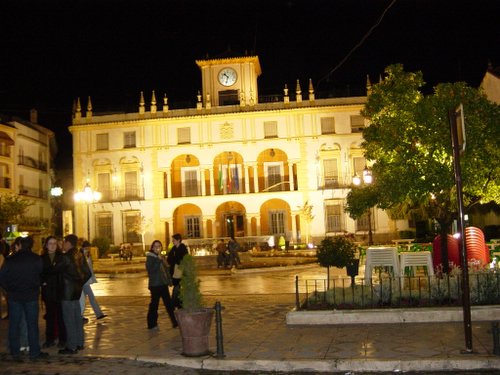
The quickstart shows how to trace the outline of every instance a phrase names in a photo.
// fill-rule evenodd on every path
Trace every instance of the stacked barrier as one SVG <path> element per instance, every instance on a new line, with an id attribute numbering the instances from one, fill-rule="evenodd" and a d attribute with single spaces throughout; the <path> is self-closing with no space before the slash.
<path id="1" fill-rule="evenodd" d="M 467 256 L 469 262 L 474 260 L 479 262 L 480 266 L 487 264 L 490 262 L 489 252 L 486 244 L 484 235 L 480 228 L 473 227 L 465 227 L 465 239 L 467 251 Z"/>
<path id="2" fill-rule="evenodd" d="M 447 237 L 448 259 L 450 268 L 460 266 L 459 241 L 451 235 L 448 234 Z M 433 249 L 432 254 L 433 262 L 435 269 L 440 267 L 442 265 L 441 248 L 441 239 L 439 234 L 433 241 Z"/>

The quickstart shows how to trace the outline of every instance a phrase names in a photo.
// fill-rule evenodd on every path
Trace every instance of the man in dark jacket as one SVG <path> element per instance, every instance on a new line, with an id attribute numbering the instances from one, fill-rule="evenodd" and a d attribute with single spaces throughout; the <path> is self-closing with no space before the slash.
<path id="1" fill-rule="evenodd" d="M 64 323 L 66 328 L 66 348 L 59 350 L 59 354 L 76 354 L 78 350 L 84 349 L 83 323 L 79 301 L 84 284 L 91 276 L 90 270 L 84 256 L 77 248 L 77 243 L 78 239 L 75 234 L 65 235 L 63 246 L 64 255 L 61 260 L 58 270 L 60 271 L 61 279 L 61 303 Z"/>
<path id="2" fill-rule="evenodd" d="M 39 305 L 40 281 L 42 270 L 42 261 L 40 257 L 32 252 L 33 240 L 30 236 L 21 239 L 21 249 L 17 252 L 7 258 L 4 265 L 0 271 L 0 284 L 6 291 L 9 304 L 9 332 L 8 337 L 10 352 L 12 356 L 15 360 L 20 360 L 20 327 L 22 315 L 25 314 L 28 332 L 29 354 L 31 360 L 36 360 L 40 358 L 46 358 L 48 354 L 40 351 L 38 318 L 39 314 Z"/>
<path id="3" fill-rule="evenodd" d="M 176 232 L 172 237 L 173 246 L 167 256 L 167 261 L 172 278 L 174 287 L 172 292 L 172 296 L 173 302 L 175 307 L 180 308 L 181 304 L 179 297 L 180 287 L 180 280 L 182 279 L 176 277 L 175 272 L 175 265 L 179 266 L 183 258 L 188 252 L 186 245 L 182 242 L 182 238 L 180 234 Z"/>

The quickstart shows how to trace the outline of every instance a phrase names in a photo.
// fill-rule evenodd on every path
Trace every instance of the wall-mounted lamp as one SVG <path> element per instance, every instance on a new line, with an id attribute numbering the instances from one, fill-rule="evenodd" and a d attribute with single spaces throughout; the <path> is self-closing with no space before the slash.
<path id="1" fill-rule="evenodd" d="M 270 156 L 272 157 L 276 156 L 274 155 L 276 154 L 274 149 L 271 149 L 270 152 Z"/>
<path id="2" fill-rule="evenodd" d="M 186 163 L 190 164 L 189 163 L 191 162 L 191 158 L 189 154 L 187 154 L 185 159 Z"/>

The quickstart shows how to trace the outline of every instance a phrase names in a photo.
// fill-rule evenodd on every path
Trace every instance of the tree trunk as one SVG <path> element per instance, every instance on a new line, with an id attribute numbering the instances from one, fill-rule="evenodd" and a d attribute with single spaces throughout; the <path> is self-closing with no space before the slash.
<path id="1" fill-rule="evenodd" d="M 441 260 L 443 267 L 443 273 L 448 274 L 449 272 L 449 267 L 448 244 L 447 237 L 451 223 L 437 220 L 440 226 L 440 234 L 441 256 Z"/>
<path id="2" fill-rule="evenodd" d="M 331 289 L 330 288 L 330 267 L 327 267 L 327 290 Z"/>

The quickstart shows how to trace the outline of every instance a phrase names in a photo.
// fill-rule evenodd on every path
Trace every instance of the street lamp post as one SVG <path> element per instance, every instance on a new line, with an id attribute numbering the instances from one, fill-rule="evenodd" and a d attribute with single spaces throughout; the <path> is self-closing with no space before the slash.
<path id="1" fill-rule="evenodd" d="M 373 177 L 371 172 L 366 165 L 362 173 L 362 178 L 361 178 L 356 174 L 353 178 L 353 184 L 357 186 L 364 184 L 370 185 L 373 181 Z M 371 207 L 370 207 L 367 212 L 368 220 L 368 245 L 373 245 L 373 235 L 372 231 L 371 214 Z"/>
<path id="2" fill-rule="evenodd" d="M 63 190 L 60 186 L 55 186 L 51 188 L 50 193 L 51 197 L 51 201 L 53 212 L 52 218 L 53 222 L 52 224 L 55 225 L 54 232 L 57 236 L 62 234 L 62 204 L 61 200 L 62 198 Z"/>
<path id="3" fill-rule="evenodd" d="M 101 198 L 101 193 L 97 191 L 92 190 L 91 186 L 90 186 L 88 180 L 83 190 L 83 191 L 75 193 L 74 198 L 75 202 L 82 202 L 86 203 L 87 207 L 87 239 L 90 243 L 90 204 L 98 202 Z"/>

